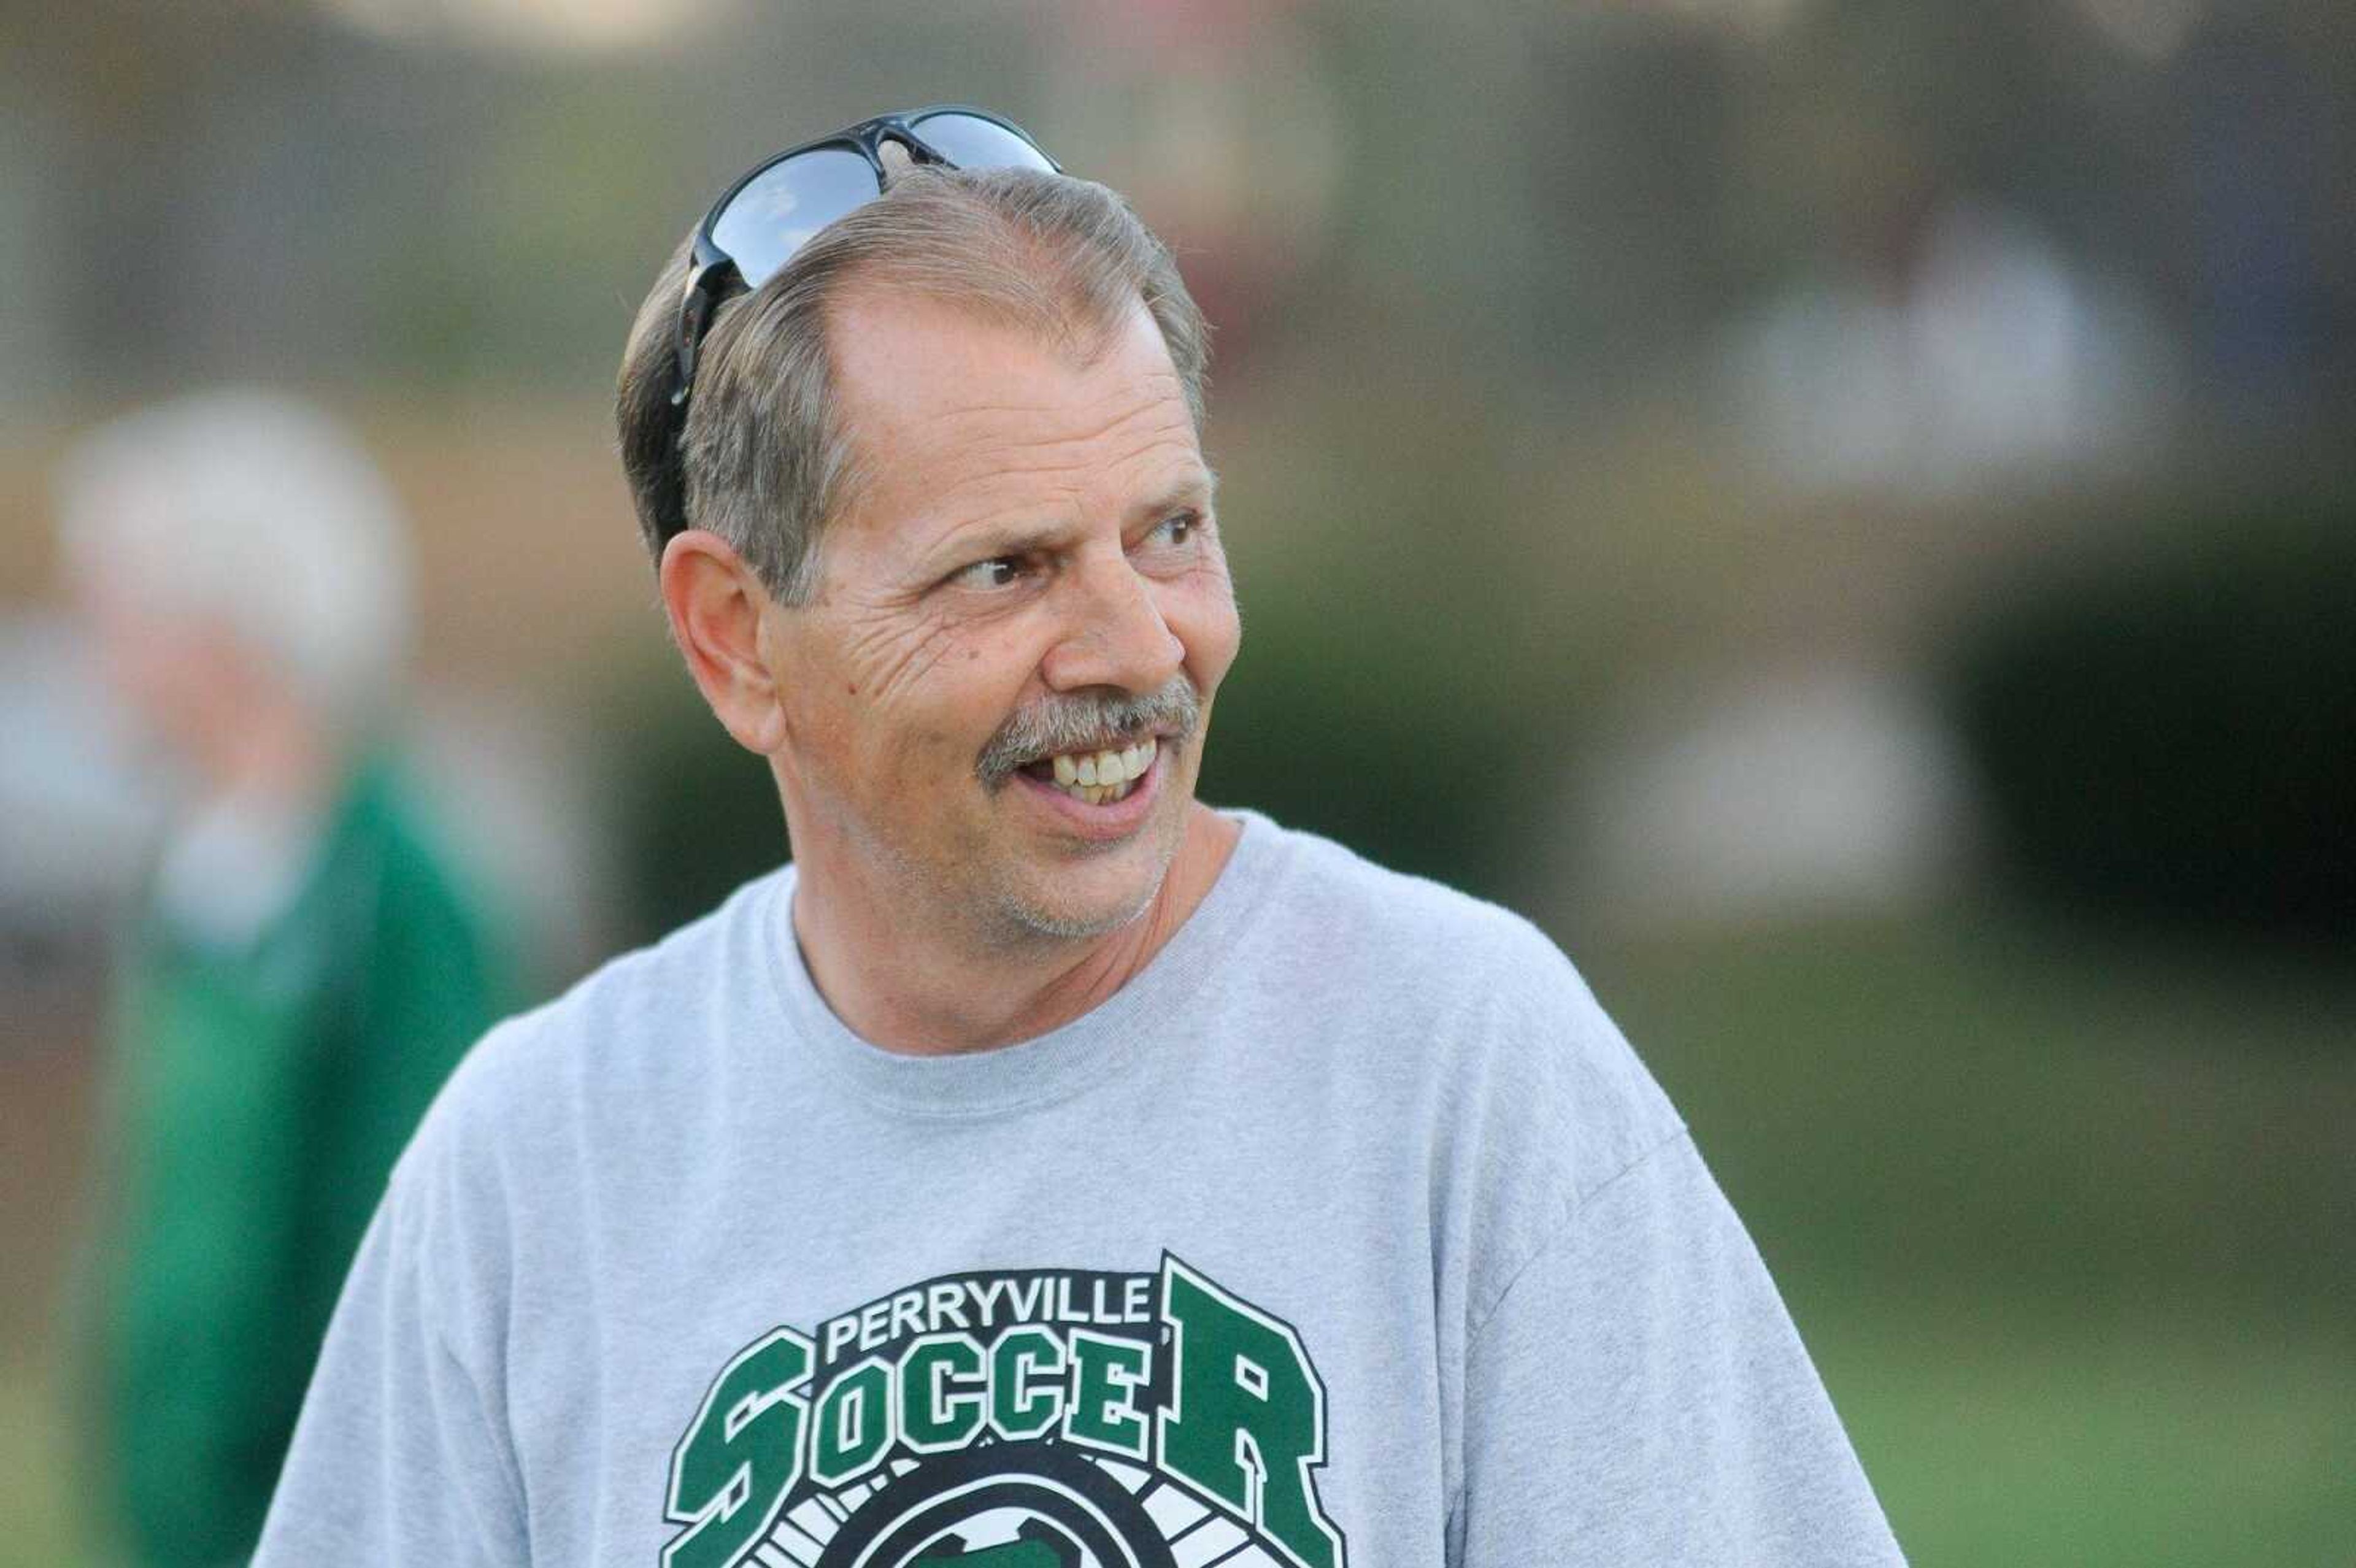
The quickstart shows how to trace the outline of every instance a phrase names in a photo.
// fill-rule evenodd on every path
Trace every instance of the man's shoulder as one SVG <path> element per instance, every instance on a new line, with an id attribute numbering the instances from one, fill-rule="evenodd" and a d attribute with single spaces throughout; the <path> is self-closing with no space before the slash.
<path id="1" fill-rule="evenodd" d="M 1551 937 L 1516 912 L 1430 878 L 1388 869 L 1333 840 L 1301 829 L 1280 827 L 1259 819 L 1280 843 L 1283 863 L 1276 914 L 1287 930 L 1286 944 L 1319 965 L 1347 958 L 1351 972 L 1380 974 L 1399 984 L 1456 996 L 1501 990 L 1560 1004 L 1592 1006 L 1592 1000 L 1571 962 Z"/>
<path id="2" fill-rule="evenodd" d="M 1587 1191 L 1683 1125 L 1671 1104 L 1568 955 L 1543 930 L 1506 908 L 1425 878 L 1392 871 L 1313 834 L 1280 829 L 1286 861 L 1268 918 L 1283 933 L 1279 964 L 1302 1008 L 1344 1021 L 1349 1063 L 1394 1088 L 1422 1082 L 1434 1085 L 1430 1102 L 1475 1124 L 1493 1148 L 1518 1148 L 1554 1169 L 1563 1191 Z"/>

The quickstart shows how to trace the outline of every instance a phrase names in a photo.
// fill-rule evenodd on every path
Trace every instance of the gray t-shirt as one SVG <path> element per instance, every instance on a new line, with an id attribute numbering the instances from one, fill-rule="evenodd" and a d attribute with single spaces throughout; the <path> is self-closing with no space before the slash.
<path id="1" fill-rule="evenodd" d="M 1580 1563 L 1886 1564 L 1900 1554 L 1759 1258 L 1658 1089 L 1554 944 L 1515 916 L 1245 813 L 1236 854 L 1200 908 L 1140 976 L 1087 1017 L 1012 1048 L 944 1058 L 886 1054 L 851 1034 L 816 992 L 790 933 L 791 869 L 747 884 L 719 911 L 488 1035 L 445 1091 L 402 1163 L 346 1288 L 275 1500 L 260 1563 L 719 1565 L 1223 1568 L 1551 1568 Z"/>

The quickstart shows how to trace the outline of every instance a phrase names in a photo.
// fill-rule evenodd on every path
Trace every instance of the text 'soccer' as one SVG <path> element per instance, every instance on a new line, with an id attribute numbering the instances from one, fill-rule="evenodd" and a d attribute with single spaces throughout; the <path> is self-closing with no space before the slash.
<path id="1" fill-rule="evenodd" d="M 1326 1459 L 1325 1391 L 1293 1329 L 1167 1253 L 1154 1274 L 1045 1269 L 950 1275 L 916 1284 L 819 1324 L 813 1334 L 781 1325 L 744 1347 L 719 1371 L 672 1455 L 665 1517 L 680 1527 L 661 1552 L 662 1568 L 1346 1568 L 1346 1541 L 1319 1506 L 1315 1473 Z"/>

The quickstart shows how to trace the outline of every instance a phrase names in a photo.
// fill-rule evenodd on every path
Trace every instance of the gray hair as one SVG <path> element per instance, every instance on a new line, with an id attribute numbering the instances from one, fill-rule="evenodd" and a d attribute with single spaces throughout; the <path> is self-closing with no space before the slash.
<path id="1" fill-rule="evenodd" d="M 193 394 L 119 418 L 83 436 L 59 464 L 54 475 L 63 568 L 75 582 L 125 588 L 141 603 L 224 624 L 294 684 L 318 711 L 338 720 L 358 718 L 389 691 L 408 639 L 412 565 L 406 523 L 395 497 L 365 451 L 337 421 L 305 402 L 272 390 L 235 389 Z"/>
<path id="2" fill-rule="evenodd" d="M 827 227 L 758 290 L 723 304 L 702 345 L 684 421 L 670 401 L 677 384 L 675 333 L 692 238 L 674 253 L 639 310 L 626 345 L 616 396 L 620 450 L 646 545 L 658 560 L 669 538 L 691 526 L 724 538 L 782 603 L 806 604 L 817 588 L 819 541 L 856 488 L 860 453 L 839 410 L 826 329 L 831 304 L 854 279 L 941 301 L 1024 330 L 1084 360 L 1098 352 L 1126 314 L 1141 302 L 1161 332 L 1199 432 L 1205 411 L 1209 333 L 1168 251 L 1114 191 L 1087 181 L 1027 169 L 966 171 L 921 166 L 897 176 L 879 197 Z"/>

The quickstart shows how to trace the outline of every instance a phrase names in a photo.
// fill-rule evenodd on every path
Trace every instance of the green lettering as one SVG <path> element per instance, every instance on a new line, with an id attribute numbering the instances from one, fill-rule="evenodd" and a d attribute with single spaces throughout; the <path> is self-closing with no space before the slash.
<path id="1" fill-rule="evenodd" d="M 733 1568 L 745 1560 L 771 1526 L 798 1477 L 806 1402 L 793 1391 L 809 1377 L 812 1342 L 783 1326 L 738 1354 L 720 1373 L 674 1452 L 666 1518 L 686 1527 L 662 1549 L 663 1568 Z"/>
<path id="2" fill-rule="evenodd" d="M 1002 1438 L 1017 1440 L 1039 1436 L 1055 1423 L 1062 1406 L 1063 1349 L 1051 1332 L 1034 1324 L 1007 1330 L 992 1348 L 991 1425 Z M 1033 1383 L 1034 1371 L 1040 1381 Z"/>
<path id="3" fill-rule="evenodd" d="M 837 1488 L 876 1463 L 893 1441 L 894 1413 L 891 1398 L 891 1368 L 878 1358 L 872 1357 L 835 1377 L 819 1397 L 815 1421 L 815 1451 L 810 1467 L 813 1477 L 828 1488 Z"/>
<path id="4" fill-rule="evenodd" d="M 1158 1418 L 1162 1466 L 1224 1502 L 1261 1529 L 1300 1568 L 1341 1568 L 1342 1537 L 1318 1507 L 1312 1473 L 1324 1459 L 1324 1392 L 1291 1329 L 1165 1254 L 1162 1273 L 1163 1311 L 1173 1326 L 1173 1406 Z"/>
<path id="5" fill-rule="evenodd" d="M 919 1338 L 903 1356 L 899 1367 L 901 1429 L 905 1441 L 918 1451 L 930 1452 L 964 1446 L 973 1436 L 984 1420 L 985 1395 L 980 1387 L 951 1392 L 945 1386 L 949 1376 L 976 1381 L 982 1375 L 983 1359 L 979 1346 L 966 1335 L 937 1334 Z"/>
<path id="6" fill-rule="evenodd" d="M 1077 1442 L 1143 1459 L 1148 1446 L 1146 1423 L 1135 1413 L 1133 1390 L 1150 1380 L 1150 1353 L 1147 1346 L 1137 1339 L 1104 1336 L 1081 1328 L 1072 1330 L 1071 1342 L 1076 1372 L 1073 1400 L 1063 1420 L 1065 1435 Z"/>

